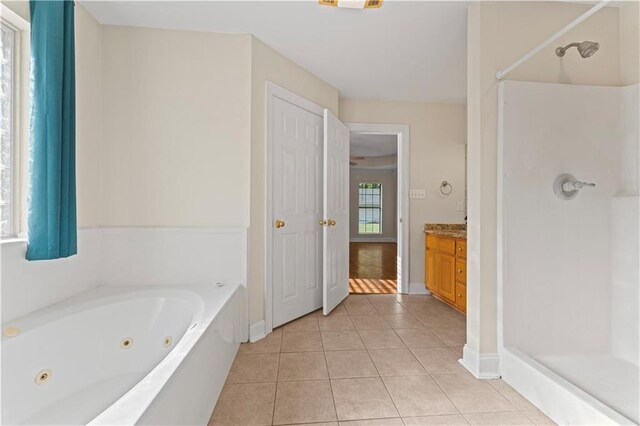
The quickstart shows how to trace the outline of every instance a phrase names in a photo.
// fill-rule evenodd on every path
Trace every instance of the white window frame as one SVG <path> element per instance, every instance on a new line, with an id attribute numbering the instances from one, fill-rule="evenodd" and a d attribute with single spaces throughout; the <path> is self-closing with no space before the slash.
<path id="1" fill-rule="evenodd" d="M 383 205 L 383 186 L 382 182 L 374 181 L 366 181 L 358 183 L 358 235 L 382 235 L 383 233 L 382 220 L 383 222 L 383 211 L 382 213 Z M 379 219 L 379 232 L 363 232 L 365 233 L 360 232 L 359 214 L 360 210 L 360 184 L 378 184 L 380 192 Z"/>
<path id="2" fill-rule="evenodd" d="M 13 62 L 14 68 L 12 93 L 13 97 L 12 124 L 12 163 L 12 224 L 11 235 L 1 237 L 3 242 L 26 238 L 27 207 L 28 156 L 30 96 L 29 72 L 30 62 L 30 25 L 26 20 L 4 5 L 0 4 L 1 19 L 2 23 L 14 30 L 14 51 Z"/>

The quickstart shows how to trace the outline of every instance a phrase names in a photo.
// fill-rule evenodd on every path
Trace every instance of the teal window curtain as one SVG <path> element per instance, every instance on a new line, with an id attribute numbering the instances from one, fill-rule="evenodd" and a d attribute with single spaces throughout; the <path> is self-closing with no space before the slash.
<path id="1" fill-rule="evenodd" d="M 31 24 L 31 72 L 32 84 L 30 189 L 29 194 L 27 260 L 57 259 L 77 254 L 77 230 L 75 174 L 75 81 L 74 4 L 73 0 L 56 0 L 48 1 L 30 0 Z"/>

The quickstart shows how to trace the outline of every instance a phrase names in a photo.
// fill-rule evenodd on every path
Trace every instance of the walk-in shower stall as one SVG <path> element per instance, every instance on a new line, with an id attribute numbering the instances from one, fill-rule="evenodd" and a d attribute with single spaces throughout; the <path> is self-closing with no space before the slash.
<path id="1" fill-rule="evenodd" d="M 639 423 L 639 306 L 640 302 L 639 253 L 640 227 L 639 193 L 640 143 L 638 136 L 639 86 L 613 87 L 506 81 L 500 83 L 499 118 L 499 314 L 501 371 L 503 378 L 557 421 L 566 424 Z"/>

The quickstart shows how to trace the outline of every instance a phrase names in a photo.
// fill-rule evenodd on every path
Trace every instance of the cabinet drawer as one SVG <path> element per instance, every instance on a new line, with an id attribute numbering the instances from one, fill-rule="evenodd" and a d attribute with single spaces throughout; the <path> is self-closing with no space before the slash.
<path id="1" fill-rule="evenodd" d="M 466 284 L 466 262 L 463 260 L 458 260 L 460 259 L 456 260 L 456 281 L 463 284 Z"/>
<path id="2" fill-rule="evenodd" d="M 455 251 L 455 241 L 451 239 L 427 235 L 426 240 L 426 245 L 427 249 L 431 249 L 454 255 Z"/>
<path id="3" fill-rule="evenodd" d="M 466 258 L 467 254 L 467 246 L 466 241 L 462 241 L 458 240 L 455 243 L 455 251 L 457 256 Z"/>
<path id="4" fill-rule="evenodd" d="M 466 285 L 464 285 L 457 283 L 456 286 L 456 291 L 455 295 L 456 297 L 455 301 L 456 307 L 464 312 L 466 312 Z"/>

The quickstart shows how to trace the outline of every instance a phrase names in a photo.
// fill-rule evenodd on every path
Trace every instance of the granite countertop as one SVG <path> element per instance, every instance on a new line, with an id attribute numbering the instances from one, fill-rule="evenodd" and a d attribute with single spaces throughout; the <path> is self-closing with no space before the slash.
<path id="1" fill-rule="evenodd" d="M 447 237 L 456 238 L 462 238 L 466 239 L 466 232 L 467 224 L 424 224 L 424 231 L 426 234 L 443 236 Z"/>

